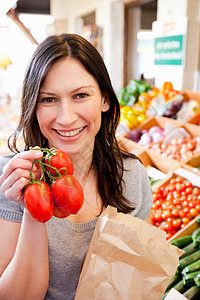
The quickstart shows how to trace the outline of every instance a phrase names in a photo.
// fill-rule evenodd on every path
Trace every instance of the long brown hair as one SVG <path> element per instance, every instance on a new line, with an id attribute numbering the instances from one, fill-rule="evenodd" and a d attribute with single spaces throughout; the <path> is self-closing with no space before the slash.
<path id="1" fill-rule="evenodd" d="M 81 36 L 74 34 L 63 34 L 59 35 L 53 35 L 48 37 L 39 45 L 34 53 L 26 71 L 23 85 L 21 103 L 21 116 L 19 124 L 16 130 L 9 139 L 8 144 L 10 149 L 14 152 L 18 152 L 17 145 L 18 134 L 22 134 L 25 144 L 25 150 L 35 146 L 44 146 L 45 137 L 42 134 L 36 116 L 36 108 L 39 91 L 49 70 L 55 62 L 66 57 L 70 57 L 78 60 L 85 68 L 97 81 L 101 91 L 109 95 L 110 106 L 108 111 L 102 113 L 102 121 L 100 129 L 95 138 L 92 167 L 95 168 L 97 174 L 98 190 L 103 202 L 103 207 L 110 205 L 117 207 L 118 211 L 125 213 L 131 212 L 134 208 L 134 204 L 124 197 L 122 188 L 124 167 L 123 166 L 123 159 L 130 156 L 136 159 L 136 156 L 120 151 L 116 138 L 116 129 L 118 125 L 120 116 L 120 106 L 113 88 L 111 82 L 108 72 L 101 56 L 94 46 Z"/>

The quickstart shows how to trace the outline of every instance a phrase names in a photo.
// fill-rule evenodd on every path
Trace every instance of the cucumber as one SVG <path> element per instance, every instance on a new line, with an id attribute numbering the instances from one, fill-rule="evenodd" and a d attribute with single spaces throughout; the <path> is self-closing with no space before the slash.
<path id="1" fill-rule="evenodd" d="M 173 286 L 169 289 L 167 289 L 162 297 L 162 299 L 160 300 L 164 300 L 165 298 L 172 288 L 173 288 L 179 292 L 179 293 L 183 294 L 186 290 L 186 288 L 184 284 L 183 285 L 183 280 L 181 280 L 178 282 Z"/>
<path id="2" fill-rule="evenodd" d="M 198 260 L 197 260 L 194 262 L 188 265 L 183 269 L 183 273 L 185 274 L 197 271 L 199 270 L 200 273 L 200 259 Z"/>
<path id="3" fill-rule="evenodd" d="M 200 287 L 200 272 L 196 277 L 195 275 L 194 281 L 197 286 Z"/>
<path id="4" fill-rule="evenodd" d="M 196 229 L 192 234 L 192 239 L 194 243 L 194 244 L 199 245 L 200 245 L 200 228 Z"/>
<path id="5" fill-rule="evenodd" d="M 172 288 L 173 286 L 181 280 L 181 278 L 180 274 L 175 274 L 170 280 L 167 287 L 165 292 Z"/>
<path id="6" fill-rule="evenodd" d="M 187 256 L 180 259 L 179 262 L 178 267 L 179 271 L 181 270 L 188 265 L 199 259 L 200 259 L 200 250 L 195 251 L 194 253 L 190 254 Z"/>
<path id="7" fill-rule="evenodd" d="M 194 271 L 196 272 L 189 273 L 184 275 L 182 279 L 184 285 L 185 285 L 189 286 L 194 285 L 194 279 L 199 273 L 200 275 L 200 271 Z"/>
<path id="8" fill-rule="evenodd" d="M 189 244 L 183 248 L 181 249 L 186 252 L 184 253 L 180 256 L 180 259 L 190 254 L 191 254 L 199 249 L 198 245 L 195 245 L 193 242 Z"/>
<path id="9" fill-rule="evenodd" d="M 183 282 L 183 280 L 180 280 L 179 282 L 172 287 L 173 288 L 182 294 L 186 291 L 186 288 Z"/>
<path id="10" fill-rule="evenodd" d="M 191 300 L 200 299 L 200 287 L 199 287 L 195 285 L 191 287 L 187 290 L 187 291 L 183 293 L 183 296 L 189 300 Z"/>
<path id="11" fill-rule="evenodd" d="M 184 247 L 192 242 L 192 235 L 188 235 L 181 237 L 174 240 L 170 242 L 171 244 L 177 247 L 182 249 Z"/>

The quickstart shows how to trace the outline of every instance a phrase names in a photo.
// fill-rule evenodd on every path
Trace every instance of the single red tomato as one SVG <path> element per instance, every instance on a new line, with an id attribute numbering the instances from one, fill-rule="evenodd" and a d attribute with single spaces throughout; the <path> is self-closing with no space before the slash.
<path id="1" fill-rule="evenodd" d="M 167 221 L 167 222 L 164 226 L 164 231 L 170 232 L 174 229 L 172 221 Z"/>
<path id="2" fill-rule="evenodd" d="M 75 214 L 79 211 L 83 204 L 84 197 L 82 188 L 80 184 L 76 178 L 72 175 L 67 174 L 55 180 L 52 184 L 52 188 L 53 196 L 55 203 L 56 206 L 70 215 L 71 214 Z"/>
<path id="3" fill-rule="evenodd" d="M 199 215 L 199 213 L 197 209 L 195 208 L 191 208 L 190 211 L 190 215 L 193 217 L 195 217 Z"/>
<path id="4" fill-rule="evenodd" d="M 185 183 L 186 187 L 192 187 L 193 186 L 191 182 L 189 181 L 188 181 Z"/>
<path id="5" fill-rule="evenodd" d="M 163 220 L 167 220 L 167 218 L 171 217 L 171 212 L 168 210 L 164 210 L 161 215 L 163 219 Z"/>
<path id="6" fill-rule="evenodd" d="M 186 212 L 182 210 L 180 210 L 179 213 L 180 218 L 184 218 L 186 216 Z"/>
<path id="7" fill-rule="evenodd" d="M 195 207 L 200 214 L 200 204 L 196 204 L 196 207 Z"/>
<path id="8" fill-rule="evenodd" d="M 50 186 L 46 183 L 42 181 L 37 182 L 33 183 L 26 188 L 24 194 L 24 200 L 26 207 L 29 212 L 31 216 L 39 222 L 44 223 L 46 222 L 52 217 L 54 208 L 53 197 L 52 192 Z"/>
<path id="9" fill-rule="evenodd" d="M 193 192 L 194 195 L 196 196 L 200 195 L 200 188 L 196 187 L 194 187 Z"/>
<path id="10" fill-rule="evenodd" d="M 182 223 L 185 225 L 189 223 L 190 219 L 187 217 L 185 217 L 181 219 Z"/>
<path id="11" fill-rule="evenodd" d="M 175 180 L 177 183 L 183 183 L 184 180 L 183 177 L 177 176 Z"/>
<path id="12" fill-rule="evenodd" d="M 50 167 L 47 166 L 47 170 L 49 171 L 51 175 L 58 175 L 56 171 L 52 168 L 51 167 L 57 168 L 58 171 L 60 171 L 61 175 L 65 174 L 65 169 L 63 169 L 61 170 L 60 169 L 65 167 L 67 170 L 67 174 L 73 175 L 73 165 L 71 160 L 68 154 L 65 152 L 61 150 L 52 150 L 50 153 L 45 156 L 45 162 L 46 164 L 52 166 Z"/>
<path id="13" fill-rule="evenodd" d="M 179 217 L 179 210 L 177 209 L 172 209 L 172 216 L 176 218 Z"/>
<path id="14" fill-rule="evenodd" d="M 180 218 L 177 218 L 172 221 L 173 227 L 177 229 L 178 228 L 180 228 L 181 224 L 182 223 Z"/>
<path id="15" fill-rule="evenodd" d="M 155 222 L 160 223 L 162 221 L 162 217 L 160 212 L 155 212 L 154 215 Z"/>

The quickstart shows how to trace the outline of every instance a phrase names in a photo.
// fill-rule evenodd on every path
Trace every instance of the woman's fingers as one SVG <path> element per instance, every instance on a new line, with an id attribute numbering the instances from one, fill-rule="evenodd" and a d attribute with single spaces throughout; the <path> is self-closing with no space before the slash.
<path id="1" fill-rule="evenodd" d="M 28 183 L 28 179 L 24 177 L 21 177 L 20 179 L 13 183 L 14 184 L 5 190 L 5 195 L 8 199 L 17 203 L 23 206 L 26 206 L 24 205 L 23 196 L 23 187 L 27 185 Z"/>
<path id="2" fill-rule="evenodd" d="M 11 159 L 3 169 L 3 172 L 0 178 L 0 183 L 2 184 L 1 188 L 2 192 L 4 192 L 6 197 L 10 200 L 14 201 L 22 205 L 23 205 L 23 189 L 28 183 L 29 179 L 31 179 L 31 167 L 32 169 L 32 174 L 33 178 L 39 179 L 41 175 L 41 167 L 39 163 L 34 163 L 33 169 L 32 164 L 35 159 L 41 159 L 43 155 L 42 151 L 38 150 L 32 150 L 26 151 L 18 154 L 12 159 Z"/>
<path id="3" fill-rule="evenodd" d="M 20 186 L 22 190 L 26 183 L 24 185 L 24 180 L 25 178 L 27 182 L 30 178 L 30 171 L 28 170 L 24 170 L 17 168 L 10 174 L 2 184 L 1 187 L 2 192 L 6 193 L 6 190 L 10 189 L 18 180 L 19 182 L 19 188 Z"/>
<path id="4" fill-rule="evenodd" d="M 32 162 L 36 159 L 39 159 L 43 156 L 42 151 L 38 150 L 31 150 L 29 151 L 25 151 L 18 154 L 12 159 L 4 166 L 2 175 L 0 177 L 0 183 L 3 183 L 13 171 L 19 168 L 22 170 L 28 170 L 30 171 L 32 166 Z M 36 163 L 33 168 L 33 172 L 37 170 Z"/>

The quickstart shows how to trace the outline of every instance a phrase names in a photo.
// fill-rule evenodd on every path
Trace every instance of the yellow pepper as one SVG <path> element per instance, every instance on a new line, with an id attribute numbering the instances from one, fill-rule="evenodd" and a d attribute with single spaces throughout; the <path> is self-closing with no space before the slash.
<path id="1" fill-rule="evenodd" d="M 133 108 L 132 108 L 128 106 L 123 106 L 122 108 L 121 106 L 120 112 L 121 110 L 120 123 L 125 123 L 130 130 L 131 130 L 137 127 L 138 125 L 138 123 L 135 112 L 134 112 Z"/>

